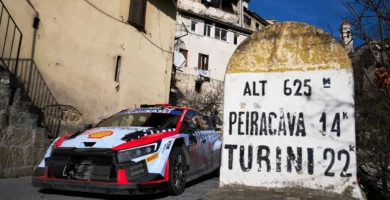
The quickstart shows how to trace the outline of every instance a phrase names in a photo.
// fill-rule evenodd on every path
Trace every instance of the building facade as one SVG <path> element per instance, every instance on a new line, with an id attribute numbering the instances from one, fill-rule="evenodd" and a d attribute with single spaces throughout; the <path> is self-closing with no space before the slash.
<path id="1" fill-rule="evenodd" d="M 345 19 L 341 25 L 340 28 L 340 41 L 342 45 L 343 45 L 347 53 L 355 52 L 354 51 L 353 41 L 352 34 L 352 30 L 349 22 Z"/>
<path id="2" fill-rule="evenodd" d="M 95 123 L 108 116 L 123 109 L 137 107 L 141 104 L 168 103 L 172 67 L 173 45 L 175 35 L 176 19 L 176 8 L 175 1 L 169 0 L 118 0 L 114 1 L 98 0 L 79 0 L 75 1 L 53 0 L 3 0 L 4 4 L 23 35 L 20 51 L 17 76 L 27 77 L 33 73 L 32 78 L 25 79 L 25 85 L 34 85 L 34 73 L 38 74 L 42 79 L 57 103 L 61 105 L 69 105 L 80 111 L 85 122 Z M 37 72 L 31 73 L 23 64 L 24 59 L 31 62 L 37 67 Z M 53 103 L 41 103 L 39 99 L 43 96 L 38 93 L 36 101 L 40 109 Z M 6 22 L 7 18 L 3 17 L 1 21 Z M 2 60 L 14 59 L 11 56 Z"/>
<path id="3" fill-rule="evenodd" d="M 255 31 L 259 30 L 271 24 L 254 12 L 248 9 L 249 0 L 228 0 L 224 1 L 218 0 L 178 0 L 178 11 L 176 25 L 176 30 L 175 51 L 181 52 L 185 57 L 187 62 L 177 72 L 175 76 L 176 81 L 175 85 L 180 98 L 187 96 L 186 93 L 195 91 L 199 93 L 205 92 L 206 93 L 219 88 L 215 86 L 223 83 L 227 65 L 231 56 L 239 44 Z"/>

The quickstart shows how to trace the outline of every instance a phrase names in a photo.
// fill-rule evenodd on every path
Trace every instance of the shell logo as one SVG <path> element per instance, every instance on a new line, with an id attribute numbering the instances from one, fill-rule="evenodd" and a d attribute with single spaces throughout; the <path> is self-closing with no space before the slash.
<path id="1" fill-rule="evenodd" d="M 89 134 L 88 138 L 96 139 L 100 139 L 104 137 L 111 136 L 113 133 L 113 131 L 98 131 L 100 132 L 96 132 Z"/>
<path id="2" fill-rule="evenodd" d="M 153 155 L 152 155 L 147 158 L 146 159 L 147 163 L 148 163 L 158 158 L 158 153 L 157 153 Z"/>

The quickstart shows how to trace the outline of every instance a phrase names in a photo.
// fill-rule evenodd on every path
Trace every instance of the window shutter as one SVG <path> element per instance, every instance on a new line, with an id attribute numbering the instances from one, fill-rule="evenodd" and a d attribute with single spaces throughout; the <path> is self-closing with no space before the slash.
<path id="1" fill-rule="evenodd" d="M 147 0 L 131 0 L 130 7 L 130 11 L 128 21 L 131 24 L 137 26 L 137 28 L 141 28 L 144 29 L 145 25 L 146 6 Z"/>
<path id="2" fill-rule="evenodd" d="M 201 67 L 201 54 L 199 54 L 198 59 L 198 68 L 200 71 Z"/>

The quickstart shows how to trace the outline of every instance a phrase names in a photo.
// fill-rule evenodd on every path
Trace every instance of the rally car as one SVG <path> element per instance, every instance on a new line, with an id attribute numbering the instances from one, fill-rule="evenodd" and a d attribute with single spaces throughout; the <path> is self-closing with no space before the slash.
<path id="1" fill-rule="evenodd" d="M 137 194 L 167 191 L 173 195 L 178 195 L 184 192 L 187 182 L 211 173 L 219 173 L 221 149 L 222 143 L 215 127 L 215 117 L 206 117 L 195 110 L 187 107 L 178 107 L 162 104 L 160 105 L 145 105 L 140 108 L 124 110 L 104 120 L 94 127 L 89 127 L 84 130 L 57 138 L 50 146 L 41 162 L 34 172 L 32 179 L 32 185 L 36 187 L 75 191 L 116 194 Z"/>

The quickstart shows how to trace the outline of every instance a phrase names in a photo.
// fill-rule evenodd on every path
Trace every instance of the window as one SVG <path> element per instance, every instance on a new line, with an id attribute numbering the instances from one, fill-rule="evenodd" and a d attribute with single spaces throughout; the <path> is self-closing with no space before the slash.
<path id="1" fill-rule="evenodd" d="M 211 25 L 205 23 L 204 28 L 204 34 L 205 36 L 209 36 L 210 38 L 211 32 Z"/>
<path id="2" fill-rule="evenodd" d="M 208 70 L 209 56 L 204 54 L 199 54 L 198 64 L 198 68 L 200 71 L 200 69 L 208 71 L 206 70 Z"/>
<path id="3" fill-rule="evenodd" d="M 145 20 L 146 8 L 147 0 L 131 0 L 130 6 L 130 10 L 128 19 L 128 23 L 132 24 L 133 25 L 137 28 L 143 30 L 144 30 L 145 26 Z"/>
<path id="4" fill-rule="evenodd" d="M 195 123 L 200 129 L 200 125 L 197 117 L 199 114 L 199 113 L 193 110 L 188 110 L 185 115 L 183 121 L 183 122 L 180 129 L 180 133 L 189 133 L 189 124 L 191 123 Z"/>
<path id="5" fill-rule="evenodd" d="M 191 31 L 195 32 L 196 30 L 197 22 L 193 21 L 191 21 Z"/>
<path id="6" fill-rule="evenodd" d="M 211 6 L 216 8 L 220 8 L 221 6 L 221 0 L 202 0 L 201 3 L 207 6 Z"/>
<path id="7" fill-rule="evenodd" d="M 185 67 L 187 67 L 188 59 L 188 50 L 183 49 L 179 49 L 179 52 L 182 53 L 186 60 L 186 62 L 184 66 Z"/>
<path id="8" fill-rule="evenodd" d="M 244 23 L 248 25 L 249 26 L 251 26 L 251 18 L 246 15 L 244 15 Z"/>
<path id="9" fill-rule="evenodd" d="M 236 33 L 234 36 L 234 45 L 237 45 L 238 43 L 238 37 L 239 37 Z"/>
<path id="10" fill-rule="evenodd" d="M 180 118 L 180 115 L 176 114 L 172 114 L 150 113 L 136 113 L 134 114 L 121 114 L 115 115 L 100 123 L 97 127 L 101 127 L 122 126 L 134 126 L 147 127 L 151 127 L 159 129 L 175 128 Z"/>
<path id="11" fill-rule="evenodd" d="M 351 32 L 352 31 L 347 31 L 347 38 L 350 38 Z"/>
<path id="12" fill-rule="evenodd" d="M 260 26 L 257 22 L 256 25 L 256 30 L 260 30 Z"/>
<path id="13" fill-rule="evenodd" d="M 227 41 L 227 31 L 223 29 L 216 27 L 215 30 L 215 38 L 218 39 L 225 41 Z"/>

